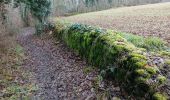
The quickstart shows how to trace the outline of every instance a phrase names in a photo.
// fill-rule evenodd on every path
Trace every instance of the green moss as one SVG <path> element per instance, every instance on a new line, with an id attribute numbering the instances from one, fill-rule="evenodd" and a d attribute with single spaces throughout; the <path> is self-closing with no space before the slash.
<path id="1" fill-rule="evenodd" d="M 170 60 L 166 60 L 165 63 L 165 64 L 170 65 Z"/>
<path id="2" fill-rule="evenodd" d="M 149 66 L 147 67 L 146 68 L 147 72 L 151 74 L 152 74 L 152 75 L 157 73 L 157 69 L 153 67 Z"/>
<path id="3" fill-rule="evenodd" d="M 136 62 L 134 67 L 136 68 L 134 69 L 139 68 L 145 68 L 143 67 L 147 65 L 147 62 L 146 61 L 142 61 L 140 62 Z"/>
<path id="4" fill-rule="evenodd" d="M 102 34 L 98 37 L 96 39 L 93 43 L 93 47 L 91 48 L 90 55 L 90 62 L 91 62 L 95 65 L 103 67 L 108 66 L 113 64 L 113 61 L 120 57 L 119 55 L 124 54 L 122 53 L 127 52 L 130 50 L 126 49 L 123 45 L 117 45 L 115 42 L 117 41 L 117 37 L 118 37 L 120 41 L 121 37 L 113 33 L 112 34 L 110 33 L 107 34 Z"/>
<path id="5" fill-rule="evenodd" d="M 135 53 L 131 53 L 127 60 L 128 61 L 125 61 L 126 66 L 130 66 L 128 68 L 132 69 L 130 70 L 139 69 L 143 69 L 147 64 L 147 60 L 145 56 L 140 54 Z M 126 65 L 126 63 L 127 63 L 127 64 Z"/>
<path id="6" fill-rule="evenodd" d="M 161 55 L 170 57 L 170 52 L 166 51 L 161 51 L 160 53 Z"/>
<path id="7" fill-rule="evenodd" d="M 131 55 L 132 57 L 136 57 L 141 59 L 145 59 L 146 60 L 147 59 L 146 56 L 142 55 L 138 53 L 132 53 Z"/>
<path id="8" fill-rule="evenodd" d="M 147 79 L 148 78 L 141 77 L 137 77 L 135 80 L 136 83 L 138 84 L 142 83 L 146 83 Z"/>
<path id="9" fill-rule="evenodd" d="M 168 100 L 166 96 L 158 92 L 156 93 L 152 96 L 152 100 Z"/>
<path id="10" fill-rule="evenodd" d="M 137 69 L 136 71 L 135 69 L 135 74 L 136 76 L 140 76 L 144 78 L 150 78 L 151 75 L 145 70 L 143 69 Z"/>
<path id="11" fill-rule="evenodd" d="M 157 79 L 160 84 L 162 84 L 166 82 L 166 77 L 162 76 L 163 75 L 158 75 Z"/>
<path id="12" fill-rule="evenodd" d="M 90 73 L 93 69 L 92 67 L 87 67 L 83 69 L 83 72 L 86 74 Z"/>
<path id="13" fill-rule="evenodd" d="M 139 69 L 135 70 L 135 72 L 137 75 L 141 75 L 145 74 L 145 70 L 143 69 Z"/>
<path id="14" fill-rule="evenodd" d="M 132 57 L 131 60 L 133 62 L 137 62 L 141 61 L 141 58 L 137 57 Z"/>
<path id="15" fill-rule="evenodd" d="M 133 90 L 136 91 L 136 96 L 143 96 L 143 97 L 148 94 L 150 94 L 150 89 L 154 91 L 155 90 L 156 90 L 154 86 L 150 85 L 147 84 L 148 80 L 150 80 L 153 75 L 158 74 L 156 69 L 151 67 L 147 65 L 147 58 L 146 53 L 147 55 L 146 49 L 136 47 L 126 39 L 121 36 L 121 35 L 116 33 L 112 31 L 105 30 L 85 25 L 78 24 L 74 24 L 66 27 L 61 25 L 60 25 L 59 29 L 60 31 L 56 34 L 60 35 L 60 39 L 64 40 L 67 45 L 72 49 L 78 53 L 83 57 L 87 59 L 88 63 L 92 65 L 97 67 L 105 72 L 106 76 L 116 79 L 117 81 L 128 85 L 130 89 L 126 89 L 131 91 L 130 95 Z M 164 77 L 158 77 L 159 85 L 163 84 L 164 80 L 165 81 Z M 161 44 L 153 42 L 148 40 L 147 43 L 152 45 L 156 44 L 157 46 Z M 85 73 L 89 71 L 89 69 L 85 69 Z M 145 44 L 143 44 L 139 46 L 143 46 Z"/>

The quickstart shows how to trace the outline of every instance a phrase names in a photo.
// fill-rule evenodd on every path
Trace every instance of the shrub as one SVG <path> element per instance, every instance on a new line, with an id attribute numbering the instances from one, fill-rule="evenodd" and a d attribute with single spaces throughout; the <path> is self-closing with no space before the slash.
<path id="1" fill-rule="evenodd" d="M 59 39 L 64 40 L 66 44 L 76 52 L 80 54 L 82 57 L 86 58 L 89 63 L 99 68 L 105 76 L 110 77 L 123 84 L 120 86 L 124 87 L 127 92 L 137 97 L 144 97 L 152 94 L 155 93 L 160 86 L 163 85 L 166 80 L 166 79 L 163 75 L 162 77 L 156 67 L 149 66 L 147 63 L 147 59 L 146 50 L 144 49 L 139 48 L 135 47 L 132 43 L 129 42 L 119 34 L 116 33 L 112 31 L 102 29 L 80 24 L 65 24 L 62 22 L 58 22 L 54 33 Z"/>

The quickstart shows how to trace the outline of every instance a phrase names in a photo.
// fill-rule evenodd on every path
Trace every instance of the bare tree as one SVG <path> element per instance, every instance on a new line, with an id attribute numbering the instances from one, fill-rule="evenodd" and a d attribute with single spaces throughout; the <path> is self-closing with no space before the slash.
<path id="1" fill-rule="evenodd" d="M 56 4 L 56 6 L 55 6 L 57 10 L 56 11 L 56 15 L 62 15 L 66 13 L 75 13 L 86 12 L 100 10 L 106 9 L 114 7 L 127 6 L 131 6 L 145 4 L 155 3 L 164 2 L 170 1 L 170 0 L 55 0 Z"/>

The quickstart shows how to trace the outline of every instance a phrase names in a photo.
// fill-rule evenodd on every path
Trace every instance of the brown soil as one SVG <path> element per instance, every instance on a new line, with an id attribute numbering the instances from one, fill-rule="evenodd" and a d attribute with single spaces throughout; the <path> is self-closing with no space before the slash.
<path id="1" fill-rule="evenodd" d="M 155 36 L 164 39 L 170 44 L 170 3 L 162 3 L 158 4 L 154 4 L 138 6 L 129 7 L 125 7 L 114 9 L 107 10 L 96 12 L 87 13 L 73 16 L 67 17 L 63 17 L 64 20 L 69 21 L 87 24 L 93 25 L 105 28 L 116 30 L 116 31 L 127 32 L 140 35 L 147 36 Z"/>

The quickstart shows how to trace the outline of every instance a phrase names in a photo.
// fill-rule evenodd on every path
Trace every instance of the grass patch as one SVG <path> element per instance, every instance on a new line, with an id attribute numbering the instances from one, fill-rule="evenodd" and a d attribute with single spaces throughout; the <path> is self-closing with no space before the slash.
<path id="1" fill-rule="evenodd" d="M 117 33 L 127 40 L 127 41 L 132 43 L 133 44 L 137 47 L 142 48 L 144 48 L 149 51 L 156 51 L 167 50 L 168 49 L 166 45 L 167 43 L 161 39 L 157 37 L 149 37 L 145 38 L 142 36 L 135 35 L 128 33 L 117 32 Z"/>

